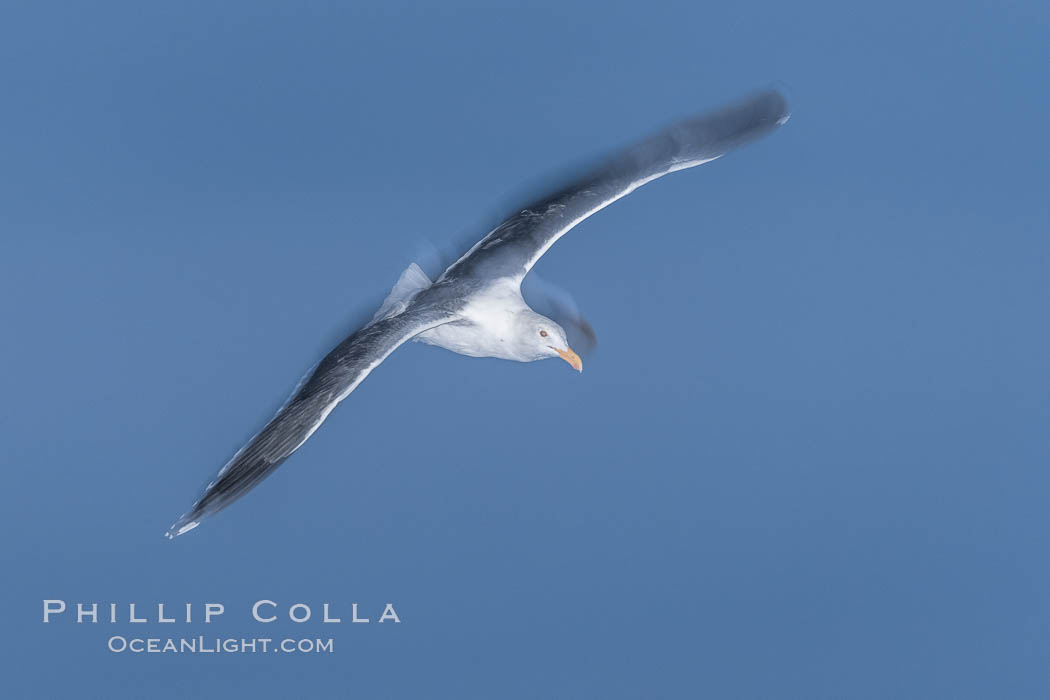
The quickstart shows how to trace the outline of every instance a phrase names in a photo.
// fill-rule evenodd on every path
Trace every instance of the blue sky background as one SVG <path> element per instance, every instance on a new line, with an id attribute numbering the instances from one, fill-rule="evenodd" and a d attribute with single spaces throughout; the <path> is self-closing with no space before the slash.
<path id="1" fill-rule="evenodd" d="M 0 455 L 5 470 L 1 651 L 7 697 L 375 697 L 1046 698 L 1050 692 L 1050 443 L 1047 436 L 1050 8 L 1044 2 L 539 4 L 516 8 L 446 2 L 426 9 L 403 3 L 25 3 L 0 10 L 0 321 Z M 304 370 L 368 313 L 422 249 L 481 236 L 483 224 L 552 173 L 699 110 L 776 83 L 789 90 L 794 118 L 780 133 L 718 162 L 658 181 L 584 223 L 543 258 L 537 272 L 570 290 L 601 341 L 580 377 L 559 361 L 520 365 L 410 345 L 393 354 L 291 460 L 246 499 L 173 544 L 161 536 L 226 459 L 272 414 Z M 335 655 L 117 655 L 105 650 L 110 634 L 199 635 L 335 637 Z M 42 598 L 129 603 L 224 601 L 224 621 L 212 625 L 40 624 Z M 394 602 L 401 625 L 249 624 L 248 607 L 257 598 L 378 611 Z"/>

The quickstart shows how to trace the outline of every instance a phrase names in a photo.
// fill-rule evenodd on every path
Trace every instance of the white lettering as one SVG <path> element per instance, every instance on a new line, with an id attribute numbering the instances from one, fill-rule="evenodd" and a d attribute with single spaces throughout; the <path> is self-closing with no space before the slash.
<path id="1" fill-rule="evenodd" d="M 90 616 L 92 623 L 97 623 L 98 604 L 96 603 L 91 604 L 90 610 L 86 609 L 82 603 L 77 603 L 77 623 L 79 624 L 83 622 L 83 618 Z"/>
<path id="2" fill-rule="evenodd" d="M 379 624 L 387 620 L 393 620 L 396 624 L 401 622 L 392 604 L 387 603 L 380 619 L 379 620 Z"/>
<path id="3" fill-rule="evenodd" d="M 129 623 L 146 623 L 148 620 L 144 618 L 135 618 L 135 603 L 129 603 Z M 131 651 L 136 651 L 133 647 Z"/>
<path id="4" fill-rule="evenodd" d="M 289 617 L 293 622 L 300 623 L 304 622 L 310 619 L 312 612 L 310 608 L 306 605 L 301 603 L 293 604 L 289 609 Z M 300 618 L 295 615 L 295 611 L 300 608 L 305 610 L 305 616 Z"/>
<path id="5" fill-rule="evenodd" d="M 205 603 L 205 623 L 210 623 L 213 616 L 223 615 L 224 611 L 224 605 L 219 603 Z"/>
<path id="6" fill-rule="evenodd" d="M 43 621 L 44 623 L 48 623 L 51 614 L 58 614 L 64 612 L 66 609 L 66 603 L 62 600 L 44 600 Z"/>
<path id="7" fill-rule="evenodd" d="M 277 619 L 276 615 L 266 618 L 261 617 L 259 613 L 259 608 L 264 605 L 268 605 L 276 608 L 276 603 L 270 600 L 264 600 L 260 600 L 255 603 L 252 608 L 252 614 L 254 619 L 259 622 L 264 623 L 272 622 Z"/>

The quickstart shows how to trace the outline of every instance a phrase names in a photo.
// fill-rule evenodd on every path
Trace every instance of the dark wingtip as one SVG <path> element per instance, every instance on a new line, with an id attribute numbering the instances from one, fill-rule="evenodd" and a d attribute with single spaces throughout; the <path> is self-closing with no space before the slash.
<path id="1" fill-rule="evenodd" d="M 790 119 L 791 114 L 788 100 L 783 90 L 778 87 L 758 92 L 743 101 L 752 114 L 754 123 L 766 124 L 773 128 L 783 125 Z"/>
<path id="2" fill-rule="evenodd" d="M 179 517 L 164 533 L 164 537 L 169 540 L 173 540 L 178 537 L 189 532 L 199 526 L 207 514 L 202 512 L 201 505 L 201 501 L 197 501 L 191 509 Z"/>
<path id="3" fill-rule="evenodd" d="M 776 123 L 779 127 L 784 124 L 790 119 L 791 115 L 790 103 L 786 95 L 782 92 L 778 90 L 770 93 L 773 98 L 773 103 L 775 107 L 775 112 L 778 116 L 776 118 Z"/>
<path id="4" fill-rule="evenodd" d="M 791 107 L 790 90 L 781 82 L 754 94 L 749 98 L 745 99 L 746 103 L 752 104 L 761 121 L 769 123 L 775 128 L 784 125 L 791 117 Z"/>

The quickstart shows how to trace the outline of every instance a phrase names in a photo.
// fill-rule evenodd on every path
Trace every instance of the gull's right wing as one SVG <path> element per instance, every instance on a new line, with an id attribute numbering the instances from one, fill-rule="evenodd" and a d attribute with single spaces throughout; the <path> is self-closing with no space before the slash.
<path id="1" fill-rule="evenodd" d="M 470 271 L 488 278 L 500 276 L 515 278 L 520 282 L 541 256 L 562 236 L 583 220 L 643 185 L 666 174 L 711 161 L 774 130 L 789 119 L 787 101 L 778 91 L 765 91 L 720 109 L 677 123 L 627 148 L 560 190 L 522 209 L 501 223 L 447 270 L 445 276 L 452 277 Z"/>

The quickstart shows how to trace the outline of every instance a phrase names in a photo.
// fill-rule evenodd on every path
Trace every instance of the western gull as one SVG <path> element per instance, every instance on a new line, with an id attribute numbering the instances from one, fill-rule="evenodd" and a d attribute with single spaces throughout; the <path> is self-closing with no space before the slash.
<path id="1" fill-rule="evenodd" d="M 346 398 L 390 353 L 410 339 L 474 357 L 492 357 L 524 362 L 558 357 L 580 372 L 583 360 L 569 346 L 563 327 L 528 307 L 521 293 L 522 281 L 541 256 L 563 235 L 589 216 L 645 184 L 664 175 L 712 161 L 739 146 L 759 138 L 788 121 L 787 100 L 777 91 L 764 91 L 720 109 L 679 122 L 623 150 L 562 189 L 514 213 L 488 233 L 433 281 L 414 263 L 405 270 L 373 318 L 330 351 L 306 377 L 273 419 L 228 461 L 192 507 L 165 534 L 172 539 L 197 527 L 201 520 L 225 508 L 266 478 L 313 434 L 339 402 Z"/>

